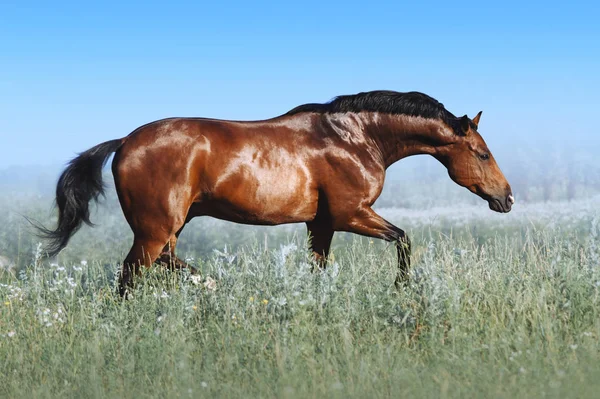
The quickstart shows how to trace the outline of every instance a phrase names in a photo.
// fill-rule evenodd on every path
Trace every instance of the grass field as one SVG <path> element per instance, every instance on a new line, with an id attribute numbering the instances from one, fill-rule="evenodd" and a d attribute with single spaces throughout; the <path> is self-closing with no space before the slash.
<path id="1" fill-rule="evenodd" d="M 136 287 L 133 300 L 122 302 L 115 294 L 116 263 L 121 253 L 75 261 L 74 253 L 94 254 L 92 242 L 102 243 L 106 229 L 81 231 L 97 241 L 83 239 L 54 263 L 34 261 L 0 275 L 0 397 L 315 397 L 595 397 L 600 389 L 600 248 L 599 197 L 574 202 L 524 206 L 507 215 L 494 215 L 482 205 L 455 209 L 442 208 L 428 212 L 382 209 L 381 213 L 410 232 L 416 245 L 410 285 L 400 290 L 394 289 L 395 251 L 385 244 L 343 235 L 335 239 L 333 263 L 323 272 L 312 274 L 301 228 L 275 229 L 274 237 L 242 230 L 255 238 L 227 250 L 222 248 L 236 226 L 207 221 L 190 230 L 216 230 L 215 237 L 223 236 L 220 246 L 191 260 L 202 272 L 202 281 L 195 280 L 187 273 L 170 273 L 158 268 L 147 271 Z M 191 257 L 193 232 L 181 250 Z"/>

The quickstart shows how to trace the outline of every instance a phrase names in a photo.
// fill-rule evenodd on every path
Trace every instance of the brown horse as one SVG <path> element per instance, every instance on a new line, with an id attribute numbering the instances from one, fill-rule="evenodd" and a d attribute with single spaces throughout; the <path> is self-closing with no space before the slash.
<path id="1" fill-rule="evenodd" d="M 173 118 L 152 122 L 137 129 L 126 137 L 97 145 L 72 160 L 58 181 L 55 199 L 60 213 L 56 230 L 41 230 L 50 241 L 47 252 L 52 257 L 65 247 L 82 222 L 90 224 L 88 202 L 103 193 L 101 170 L 111 153 L 115 152 L 112 168 L 117 192 L 125 217 L 134 233 L 134 243 L 124 262 L 119 286 L 120 294 L 124 295 L 140 265 L 149 266 L 157 259 L 176 259 L 175 266 L 185 266 L 174 255 L 177 239 L 186 223 L 196 216 L 210 216 L 238 223 L 264 225 L 305 222 L 311 237 L 311 247 L 320 265 L 325 263 L 334 231 L 346 231 L 397 243 L 399 266 L 398 283 L 406 278 L 410 262 L 410 242 L 404 231 L 380 217 L 372 208 L 383 187 L 386 168 L 402 158 L 417 154 L 430 154 L 445 165 L 452 180 L 488 201 L 490 209 L 499 212 L 509 212 L 514 201 L 510 187 L 477 129 L 481 113 L 471 120 L 466 116 L 457 118 L 435 99 L 418 92 L 373 91 L 335 98 L 330 103 L 302 105 L 281 116 L 269 120 L 244 122 L 197 118 Z"/>

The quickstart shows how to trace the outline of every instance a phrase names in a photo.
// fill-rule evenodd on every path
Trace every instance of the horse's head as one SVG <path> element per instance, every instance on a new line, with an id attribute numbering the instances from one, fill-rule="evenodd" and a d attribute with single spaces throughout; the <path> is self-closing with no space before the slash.
<path id="1" fill-rule="evenodd" d="M 452 142 L 442 148 L 437 158 L 447 167 L 449 175 L 455 182 L 488 201 L 490 209 L 499 212 L 505 213 L 510 211 L 514 201 L 510 185 L 501 171 L 485 142 L 477 130 L 481 114 L 480 111 L 472 121 L 466 115 L 458 119 L 457 124 L 454 129 L 459 133 Z"/>

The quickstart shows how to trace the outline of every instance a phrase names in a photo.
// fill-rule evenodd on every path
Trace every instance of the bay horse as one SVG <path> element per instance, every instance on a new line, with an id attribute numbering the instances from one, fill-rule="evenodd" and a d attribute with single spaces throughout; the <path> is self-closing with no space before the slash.
<path id="1" fill-rule="evenodd" d="M 53 230 L 41 228 L 42 235 L 48 240 L 47 255 L 53 257 L 66 246 L 71 236 L 85 223 L 90 224 L 88 203 L 103 194 L 102 169 L 111 154 L 115 152 L 112 168 L 117 193 L 124 215 L 134 234 L 133 244 L 123 263 L 119 284 L 119 295 L 125 295 L 141 265 L 149 267 L 158 259 L 174 260 L 174 267 L 186 267 L 174 254 L 178 237 L 186 223 L 196 216 L 209 216 L 242 224 L 271 225 L 304 222 L 310 235 L 310 245 L 319 266 L 325 265 L 334 231 L 345 231 L 396 243 L 399 268 L 396 285 L 407 279 L 410 262 L 410 242 L 405 232 L 377 214 L 371 207 L 382 191 L 386 169 L 400 159 L 417 154 L 429 154 L 444 165 L 453 181 L 486 200 L 494 212 L 509 212 L 514 202 L 511 188 L 478 131 L 481 111 L 472 119 L 466 116 L 456 117 L 434 98 L 419 92 L 372 91 L 337 97 L 326 103 L 301 105 L 278 117 L 257 121 L 234 121 L 200 118 L 172 118 L 155 121 L 138 128 L 126 137 L 102 143 L 82 153 L 71 161 L 58 180 L 55 199 L 59 214 L 57 227 Z"/>

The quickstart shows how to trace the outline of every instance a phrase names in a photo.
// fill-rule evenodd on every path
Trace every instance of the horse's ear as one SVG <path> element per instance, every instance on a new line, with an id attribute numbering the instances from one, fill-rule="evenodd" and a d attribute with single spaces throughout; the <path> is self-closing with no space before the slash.
<path id="1" fill-rule="evenodd" d="M 472 122 L 476 125 L 474 126 L 478 127 L 480 119 L 482 112 L 481 110 L 473 119 Z"/>
<path id="2" fill-rule="evenodd" d="M 470 120 L 467 115 L 465 115 L 460 118 L 460 124 L 461 132 L 463 136 L 467 134 L 469 130 L 470 126 Z"/>

